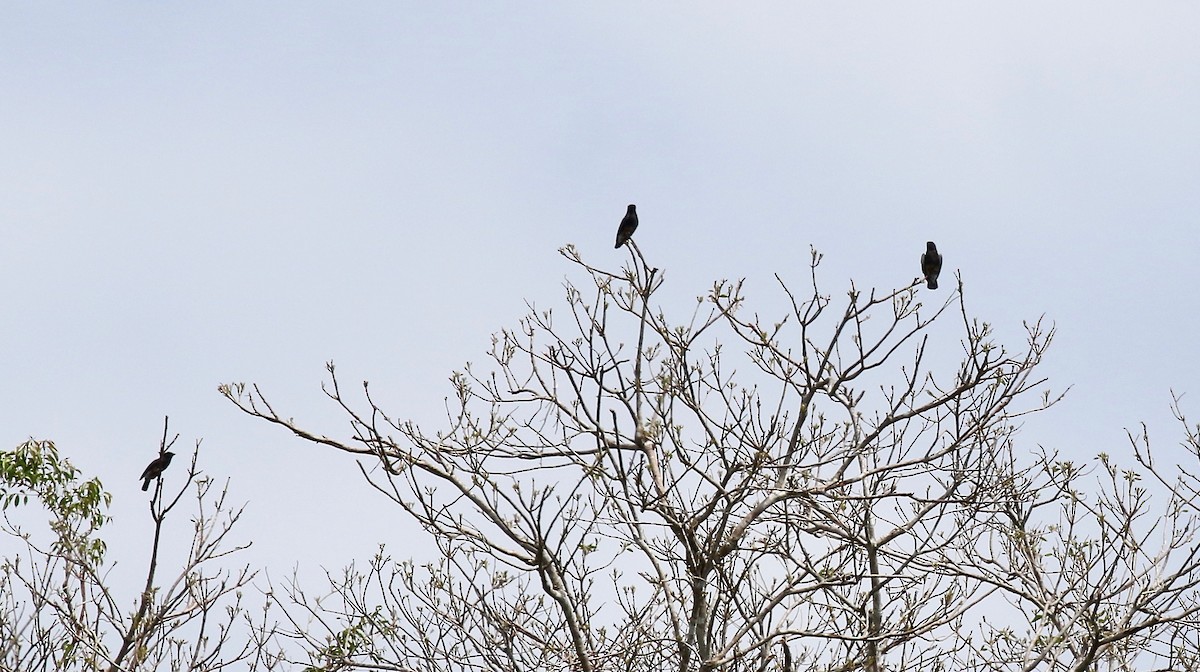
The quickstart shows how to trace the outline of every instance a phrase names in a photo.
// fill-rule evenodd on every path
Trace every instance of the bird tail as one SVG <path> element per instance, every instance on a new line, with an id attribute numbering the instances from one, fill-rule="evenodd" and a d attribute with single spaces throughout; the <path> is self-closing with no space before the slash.
<path id="1" fill-rule="evenodd" d="M 143 492 L 147 491 L 151 480 L 151 478 L 147 477 L 148 478 L 144 479 L 143 485 L 141 489 Z"/>
<path id="2" fill-rule="evenodd" d="M 927 284 L 929 289 L 934 290 L 938 289 L 937 278 L 927 278 Z"/>

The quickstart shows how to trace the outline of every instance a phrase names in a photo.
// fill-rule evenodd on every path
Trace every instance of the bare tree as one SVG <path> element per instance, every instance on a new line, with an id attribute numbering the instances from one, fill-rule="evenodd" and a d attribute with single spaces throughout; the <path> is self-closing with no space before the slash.
<path id="1" fill-rule="evenodd" d="M 23 552 L 3 559 L 0 570 L 0 669 L 24 672 L 82 670 L 132 671 L 169 669 L 174 670 L 271 669 L 274 660 L 264 638 L 272 633 L 264 611 L 256 614 L 243 604 L 242 591 L 255 575 L 246 567 L 232 571 L 213 566 L 244 546 L 232 545 L 228 537 L 242 510 L 229 507 L 224 490 L 219 491 L 197 470 L 198 442 L 180 488 L 172 494 L 165 492 L 162 479 L 157 481 L 149 507 L 154 526 L 143 590 L 131 603 L 108 584 L 108 552 L 99 534 L 107 518 L 103 511 L 111 497 L 95 478 L 80 484 L 78 470 L 59 457 L 53 442 L 33 440 L 0 455 L 0 479 L 4 486 L 5 524 L 1 530 L 23 546 Z M 160 546 L 167 520 L 191 490 L 196 502 L 191 542 L 181 567 L 164 575 Z M 9 506 L 27 503 L 32 493 L 48 512 L 53 539 L 47 544 L 20 528 L 8 515 Z M 165 424 L 160 454 L 175 442 Z"/>
<path id="2" fill-rule="evenodd" d="M 275 409 L 256 385 L 226 384 L 220 390 L 246 413 L 286 428 L 305 440 L 359 457 L 368 482 L 426 530 L 442 559 L 422 567 L 380 555 L 331 579 L 330 592 L 314 597 L 292 583 L 285 590 L 293 630 L 314 669 L 655 671 L 761 670 L 1129 670 L 1137 656 L 1179 669 L 1196 639 L 1196 511 L 1184 505 L 1188 486 L 1173 483 L 1151 519 L 1148 493 L 1103 457 L 1097 482 L 1085 492 L 1088 470 L 1047 455 L 1025 456 L 1013 446 L 1019 417 L 1057 402 L 1036 372 L 1054 331 L 1031 322 L 1019 349 L 997 344 L 989 324 L 969 317 L 961 279 L 946 301 L 927 307 L 920 280 L 887 292 L 850 290 L 843 301 L 820 293 L 815 250 L 799 291 L 777 275 L 786 308 L 770 319 L 749 311 L 741 282 L 718 282 L 679 320 L 655 302 L 664 280 L 632 244 L 631 263 L 619 274 L 588 265 L 571 246 L 562 252 L 587 282 L 566 284 L 566 311 L 531 309 L 517 328 L 493 336 L 490 369 L 455 373 L 445 428 L 432 432 L 381 409 L 363 382 L 361 396 L 345 393 L 331 363 L 325 392 L 349 416 L 350 435 L 338 439 L 305 428 Z"/>

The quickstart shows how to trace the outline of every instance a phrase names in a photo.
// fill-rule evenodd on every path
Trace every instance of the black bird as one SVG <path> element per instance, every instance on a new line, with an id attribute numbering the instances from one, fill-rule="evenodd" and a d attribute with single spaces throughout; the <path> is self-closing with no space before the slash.
<path id="1" fill-rule="evenodd" d="M 619 248 L 630 240 L 638 225 L 638 219 L 634 204 L 630 204 L 624 217 L 620 223 L 616 238 L 615 248 Z"/>
<path id="2" fill-rule="evenodd" d="M 938 288 L 937 279 L 940 273 L 943 261 L 942 255 L 938 253 L 935 243 L 931 241 L 927 241 L 927 251 L 921 257 L 921 270 L 926 280 L 929 289 L 935 290 Z"/>
<path id="3" fill-rule="evenodd" d="M 172 452 L 164 452 L 146 467 L 141 476 L 144 481 L 141 491 L 147 491 L 150 483 L 154 479 L 158 478 L 169 465 L 174 455 Z"/>

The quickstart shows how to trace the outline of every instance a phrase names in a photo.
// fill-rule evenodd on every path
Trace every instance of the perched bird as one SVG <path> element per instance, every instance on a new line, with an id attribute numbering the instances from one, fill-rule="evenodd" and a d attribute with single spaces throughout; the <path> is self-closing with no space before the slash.
<path id="1" fill-rule="evenodd" d="M 943 258 L 938 252 L 934 242 L 928 240 L 926 252 L 921 257 L 921 271 L 925 278 L 929 289 L 935 290 L 938 288 L 937 279 L 942 267 Z"/>
<path id="2" fill-rule="evenodd" d="M 638 219 L 634 204 L 630 204 L 624 217 L 620 223 L 616 238 L 615 248 L 619 248 L 630 240 L 638 225 Z"/>
<path id="3" fill-rule="evenodd" d="M 150 483 L 154 479 L 158 478 L 169 465 L 174 455 L 172 452 L 164 452 L 146 467 L 141 476 L 144 481 L 142 487 L 142 491 L 147 491 Z"/>

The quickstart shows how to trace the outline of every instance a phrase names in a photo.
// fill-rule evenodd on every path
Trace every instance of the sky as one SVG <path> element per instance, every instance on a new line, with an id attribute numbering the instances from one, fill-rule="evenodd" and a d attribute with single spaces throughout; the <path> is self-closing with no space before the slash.
<path id="1" fill-rule="evenodd" d="M 611 241 L 628 202 L 639 206 L 638 244 L 684 306 L 720 278 L 744 278 L 756 310 L 783 310 L 773 273 L 803 283 L 811 244 L 823 253 L 822 290 L 838 298 L 850 287 L 890 289 L 912 281 L 926 240 L 938 241 L 949 276 L 961 271 L 969 308 L 1015 350 L 1022 346 L 1022 322 L 1042 319 L 1059 330 L 1042 370 L 1053 390 L 1072 389 L 1058 408 L 1027 420 L 1018 441 L 1031 452 L 1040 445 L 1074 459 L 1129 454 L 1125 430 L 1146 422 L 1164 460 L 1179 454 L 1182 432 L 1168 412 L 1172 389 L 1199 420 L 1200 202 L 1200 5 L 1185 2 L 687 3 L 301 3 L 6 3 L 0 17 L 0 446 L 48 438 L 86 475 L 99 477 L 114 496 L 109 542 L 122 582 L 140 573 L 151 530 L 137 476 L 155 454 L 166 415 L 185 449 L 201 438 L 200 466 L 247 506 L 234 539 L 254 542 L 243 559 L 281 579 L 292 569 L 338 568 L 386 543 L 402 556 L 429 548 L 391 505 L 363 483 L 353 459 L 318 448 L 241 414 L 216 392 L 220 382 L 257 382 L 283 412 L 324 433 L 346 436 L 346 422 L 319 390 L 331 359 L 347 383 L 368 379 L 385 408 L 437 430 L 451 373 L 469 361 L 483 364 L 492 332 L 516 324 L 527 305 L 562 306 L 562 282 L 573 270 L 555 251 L 574 243 L 589 262 L 616 270 L 627 258 Z M 184 535 L 190 511 L 175 518 Z"/>

